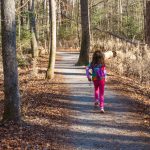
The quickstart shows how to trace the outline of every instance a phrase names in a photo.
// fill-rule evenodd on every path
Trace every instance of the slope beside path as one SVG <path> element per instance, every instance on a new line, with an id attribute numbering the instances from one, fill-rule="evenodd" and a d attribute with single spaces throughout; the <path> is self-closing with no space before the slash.
<path id="1" fill-rule="evenodd" d="M 128 98 L 123 97 L 120 95 L 109 90 L 106 82 L 105 95 L 105 114 L 101 114 L 98 108 L 94 108 L 93 103 L 93 85 L 88 82 L 85 76 L 85 71 L 84 67 L 74 66 L 78 58 L 78 53 L 59 52 L 57 53 L 61 58 L 61 62 L 60 60 L 56 62 L 56 74 L 60 74 L 63 75 L 64 79 L 63 83 L 68 89 L 65 94 L 67 98 L 64 102 L 69 103 L 68 109 L 72 112 L 68 119 L 71 121 L 71 126 L 66 132 L 66 137 L 71 142 L 67 145 L 73 147 L 70 149 L 79 150 L 139 150 L 150 150 L 150 133 L 149 129 L 143 126 L 142 116 L 136 112 L 137 110 L 127 102 Z"/>

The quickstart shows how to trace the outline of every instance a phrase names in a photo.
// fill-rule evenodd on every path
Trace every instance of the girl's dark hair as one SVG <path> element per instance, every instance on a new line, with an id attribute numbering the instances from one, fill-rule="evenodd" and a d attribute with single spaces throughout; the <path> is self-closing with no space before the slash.
<path id="1" fill-rule="evenodd" d="M 92 60 L 91 65 L 97 65 L 95 64 L 99 65 L 100 64 L 105 65 L 104 54 L 100 51 L 98 50 L 94 52 Z"/>

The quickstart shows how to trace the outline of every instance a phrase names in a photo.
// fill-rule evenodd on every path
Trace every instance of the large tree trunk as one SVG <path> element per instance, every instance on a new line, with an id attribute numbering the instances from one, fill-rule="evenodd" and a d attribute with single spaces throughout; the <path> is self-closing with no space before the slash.
<path id="1" fill-rule="evenodd" d="M 80 55 L 77 63 L 75 64 L 78 65 L 87 65 L 89 62 L 89 58 L 90 42 L 90 30 L 89 15 L 88 0 L 80 0 L 81 10 L 81 19 L 82 33 L 82 37 L 81 46 Z"/>
<path id="2" fill-rule="evenodd" d="M 15 1 L 13 0 L 1 0 L 1 12 L 2 22 L 1 20 L 2 26 L 2 55 L 3 59 L 4 77 L 4 88 L 5 100 L 4 109 L 3 120 L 6 121 L 11 121 L 9 120 L 15 121 L 19 121 L 20 119 L 20 100 L 19 95 L 18 76 L 17 66 L 16 55 L 16 30 L 15 11 Z"/>
<path id="3" fill-rule="evenodd" d="M 56 49 L 56 1 L 54 0 L 49 0 L 50 12 L 50 32 L 51 30 L 50 38 L 51 42 L 50 40 L 50 48 L 49 63 L 47 73 L 47 78 L 50 79 L 54 78 L 54 69 L 55 65 Z"/>
<path id="4" fill-rule="evenodd" d="M 150 44 L 150 1 L 147 1 L 146 4 L 146 42 L 149 46 Z"/>

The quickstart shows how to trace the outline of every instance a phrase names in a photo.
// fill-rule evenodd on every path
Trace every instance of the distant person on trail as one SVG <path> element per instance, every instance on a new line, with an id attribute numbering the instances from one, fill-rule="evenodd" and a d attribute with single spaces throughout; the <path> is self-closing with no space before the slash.
<path id="1" fill-rule="evenodd" d="M 101 51 L 97 50 L 98 51 L 95 51 L 92 58 L 92 62 L 86 67 L 86 75 L 88 79 L 88 81 L 93 81 L 94 87 L 95 104 L 95 106 L 98 106 L 98 104 L 100 108 L 100 112 L 103 113 L 104 113 L 104 89 L 105 85 L 106 73 L 105 64 L 104 55 Z M 92 79 L 91 77 L 92 75 Z"/>

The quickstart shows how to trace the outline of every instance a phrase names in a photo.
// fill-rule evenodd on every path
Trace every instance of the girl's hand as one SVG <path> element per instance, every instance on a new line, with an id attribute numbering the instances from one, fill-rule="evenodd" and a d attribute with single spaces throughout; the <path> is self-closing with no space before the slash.
<path id="1" fill-rule="evenodd" d="M 88 81 L 92 81 L 91 78 L 88 78 Z"/>

